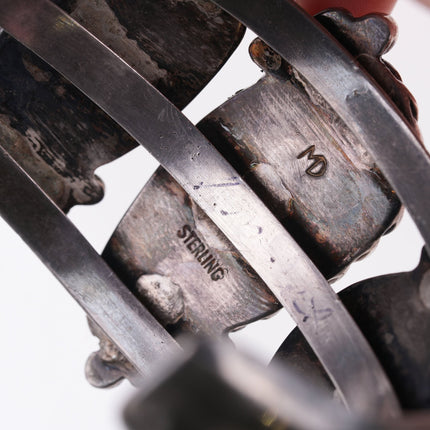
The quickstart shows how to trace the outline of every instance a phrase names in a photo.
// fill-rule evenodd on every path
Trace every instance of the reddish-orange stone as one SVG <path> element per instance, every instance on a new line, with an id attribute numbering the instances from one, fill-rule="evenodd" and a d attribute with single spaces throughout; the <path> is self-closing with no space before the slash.
<path id="1" fill-rule="evenodd" d="M 297 4 L 298 4 L 310 14 L 314 15 L 328 8 L 340 7 L 346 9 L 355 16 L 358 17 L 371 13 L 378 12 L 388 14 L 391 12 L 397 0 L 295 0 Z"/>

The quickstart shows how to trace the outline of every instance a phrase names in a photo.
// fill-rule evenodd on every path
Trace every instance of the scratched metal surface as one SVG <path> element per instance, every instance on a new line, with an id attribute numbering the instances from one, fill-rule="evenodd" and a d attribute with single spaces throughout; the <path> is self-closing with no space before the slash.
<path id="1" fill-rule="evenodd" d="M 399 215 L 400 203 L 356 137 L 321 98 L 318 93 L 261 41 L 255 40 L 250 49 L 254 61 L 268 73 L 260 82 L 235 96 L 201 122 L 198 126 L 248 181 L 327 277 L 338 276 L 350 262 L 368 252 L 387 229 L 394 224 Z M 198 209 L 174 180 L 161 167 L 124 217 L 104 251 L 104 258 L 127 285 L 168 327 L 175 318 L 175 331 L 191 330 L 215 333 L 249 322 L 277 309 L 276 302 L 257 275 L 244 263 L 222 234 Z M 375 60 L 391 44 L 396 33 L 393 22 L 378 15 L 356 21 L 340 11 L 321 14 L 333 31 L 341 27 L 343 39 L 360 54 L 372 47 Z M 209 253 L 216 249 L 222 268 L 222 280 L 213 280 L 205 265 L 211 266 L 206 260 Z M 146 278 L 165 286 L 138 288 L 138 278 L 145 274 L 160 274 L 165 279 Z M 184 232 L 182 240 L 178 237 L 184 225 L 190 225 L 198 236 L 194 241 L 190 231 Z M 403 87 L 398 82 L 393 95 L 403 94 Z M 175 312 L 173 302 L 180 300 L 180 316 Z M 384 79 L 390 79 L 390 71 L 385 70 Z M 243 286 L 249 276 L 249 286 Z"/>
<path id="2" fill-rule="evenodd" d="M 360 18 L 355 18 L 345 11 L 333 9 L 321 13 L 315 17 L 342 45 L 346 47 L 354 58 L 375 80 L 394 103 L 406 120 L 417 137 L 422 140 L 421 133 L 418 126 L 418 107 L 414 97 L 402 82 L 402 78 L 395 68 L 382 57 L 391 50 L 397 39 L 398 31 L 397 24 L 390 16 L 375 14 L 368 15 Z"/>
<path id="3" fill-rule="evenodd" d="M 4 149 L 0 147 L 0 216 L 8 222 L 97 325 L 120 349 L 141 374 L 147 374 L 157 361 L 179 350 L 177 343 L 119 280 L 105 262 L 71 222 L 52 201 L 22 169 Z"/>
<path id="4" fill-rule="evenodd" d="M 362 144 L 359 138 L 310 84 L 291 66 L 258 38 L 250 47 L 251 58 L 267 73 L 257 84 L 239 93 L 215 110 L 199 123 L 198 127 L 248 182 L 327 278 L 335 278 L 353 261 L 365 255 L 374 247 L 381 236 L 398 221 L 400 203 L 392 188 L 383 176 L 373 158 Z M 394 44 L 397 29 L 391 20 L 383 16 L 373 15 L 356 20 L 343 11 L 330 11 L 317 16 L 357 58 L 366 58 L 370 70 L 387 89 L 387 93 L 396 101 L 410 123 L 416 130 L 416 109 L 411 113 L 415 101 L 401 82 L 397 73 L 379 58 Z"/>
<path id="5" fill-rule="evenodd" d="M 427 185 L 430 181 L 426 176 L 430 171 L 430 158 L 415 132 L 404 120 L 400 112 L 387 97 L 379 86 L 357 65 L 357 61 L 342 48 L 340 44 L 336 43 L 325 29 L 312 19 L 291 0 L 267 0 L 263 3 L 256 0 L 212 0 L 237 18 L 260 36 L 264 41 L 292 64 L 320 93 L 350 127 L 360 136 L 363 144 L 376 159 L 378 164 L 408 210 L 430 250 L 430 233 L 428 189 Z M 333 77 L 336 81 L 335 85 L 327 76 Z M 417 187 L 417 182 L 423 185 Z"/>
<path id="6" fill-rule="evenodd" d="M 66 211 L 76 204 L 95 203 L 103 197 L 104 189 L 103 182 L 93 173 L 96 168 L 117 158 L 136 146 L 135 141 L 121 128 L 58 73 L 32 53 L 2 32 L 0 39 L 0 142 L 62 209 Z M 101 0 L 58 0 L 58 4 L 115 51 L 119 55 L 152 83 L 181 109 L 188 104 L 215 74 L 241 40 L 244 29 L 237 21 L 206 0 L 109 1 Z"/>
<path id="7" fill-rule="evenodd" d="M 213 112 L 200 123 L 199 127 L 208 138 L 230 161 L 303 248 L 327 278 L 333 278 L 353 261 L 368 252 L 397 219 L 401 205 L 395 194 L 357 138 L 315 91 L 294 72 L 289 77 L 281 79 L 268 75 L 250 88 L 241 92 Z"/>
<path id="8" fill-rule="evenodd" d="M 395 416 L 399 414 L 398 404 L 388 381 L 368 345 L 324 278 L 297 244 L 228 163 L 174 106 L 136 72 L 77 23 L 46 0 L 35 0 L 29 3 L 24 0 L 3 0 L 0 4 L 1 26 L 44 58 L 71 80 L 128 131 L 158 159 L 231 241 L 257 272 L 282 304 L 286 307 L 309 340 L 351 409 L 378 416 Z M 337 350 L 348 356 L 339 363 Z M 331 334 L 323 339 L 320 335 L 323 331 Z M 69 48 L 66 56 L 62 51 L 65 45 Z M 149 129 L 144 124 L 152 124 Z M 128 83 L 124 87 L 123 79 Z"/>
<path id="9" fill-rule="evenodd" d="M 399 216 L 400 203 L 387 182 L 380 174 L 373 161 L 356 137 L 314 89 L 265 44 L 258 39 L 249 47 L 254 61 L 267 71 L 266 76 L 252 87 L 241 92 L 212 113 L 199 124 L 200 129 L 232 163 L 328 278 L 338 277 L 351 262 L 369 252 L 384 232 L 394 225 Z M 207 217 L 203 215 L 174 180 L 161 167 L 124 217 L 104 251 L 104 258 L 132 291 L 169 327 L 175 319 L 174 331 L 202 331 L 206 333 L 217 333 L 259 318 L 277 309 L 277 303 L 257 276 Z M 356 20 L 341 12 L 332 12 L 321 15 L 334 31 L 342 25 L 344 40 L 348 38 L 350 50 L 359 45 L 356 55 L 362 55 L 370 45 L 375 51 L 372 56 L 375 60 L 392 43 L 396 32 L 392 21 L 380 16 Z M 204 265 L 211 266 L 206 259 L 213 250 L 217 253 L 216 259 L 222 267 L 222 280 L 213 280 Z M 154 283 L 142 289 L 136 283 L 143 274 L 160 274 L 166 279 L 146 278 Z M 190 231 L 184 232 L 182 240 L 178 238 L 184 225 L 190 225 L 198 237 L 194 240 Z M 403 87 L 398 82 L 393 95 L 404 94 Z M 385 68 L 382 78 L 386 81 L 390 78 L 391 72 Z M 180 316 L 173 309 L 177 301 L 181 302 Z"/>
<path id="10" fill-rule="evenodd" d="M 214 224 L 188 196 L 166 171 L 160 167 L 142 191 L 119 225 L 102 255 L 113 270 L 166 327 L 175 333 L 187 331 L 216 335 L 261 318 L 280 308 L 278 302 L 258 276 Z M 145 277 L 152 283 L 146 288 Z M 150 275 L 162 275 L 155 278 Z M 174 312 L 179 306 L 180 312 Z"/>
<path id="11" fill-rule="evenodd" d="M 404 409 L 430 409 L 430 372 L 429 368 L 430 356 L 430 260 L 424 250 L 421 260 L 417 268 L 411 272 L 388 275 L 369 279 L 355 284 L 343 291 L 339 295 L 371 345 L 385 369 Z M 288 337 L 275 355 L 275 361 L 280 362 L 312 379 L 315 385 L 332 387 L 321 365 L 297 328 Z"/>

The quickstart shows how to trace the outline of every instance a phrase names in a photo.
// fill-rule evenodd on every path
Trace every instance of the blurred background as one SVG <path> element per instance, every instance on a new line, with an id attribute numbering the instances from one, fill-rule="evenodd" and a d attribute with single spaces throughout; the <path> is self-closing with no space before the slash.
<path id="1" fill-rule="evenodd" d="M 97 348 L 97 340 L 89 332 L 84 313 L 13 231 L 0 218 L 0 280 L 2 296 L 0 302 L 0 367 L 1 371 L 0 410 L 0 427 L 7 429 L 89 429 L 119 430 L 125 429 L 121 416 L 123 406 L 135 390 L 127 381 L 110 390 L 98 390 L 87 384 L 84 375 L 84 364 L 89 354 Z M 97 251 L 101 252 L 120 219 L 159 163 L 140 147 L 120 159 L 96 171 L 106 184 L 106 194 L 101 203 L 93 206 L 73 208 L 69 216 Z M 430 62 L 427 52 L 430 32 L 430 0 L 399 0 L 393 15 L 399 26 L 399 41 L 385 58 L 397 68 L 407 86 L 417 99 L 420 110 L 420 124 L 425 143 L 430 143 Z M 398 228 L 382 240 L 373 254 L 363 261 L 353 264 L 345 276 L 333 285 L 338 291 L 360 280 L 379 275 L 410 270 L 417 265 L 423 242 L 407 212 Z M 236 92 L 251 85 L 261 77 L 261 71 L 248 57 L 248 46 L 255 36 L 248 31 L 243 42 L 226 65 L 207 87 L 183 112 L 195 123 Z M 294 326 L 286 311 L 281 311 L 270 319 L 255 323 L 230 336 L 238 347 L 267 363 Z"/>

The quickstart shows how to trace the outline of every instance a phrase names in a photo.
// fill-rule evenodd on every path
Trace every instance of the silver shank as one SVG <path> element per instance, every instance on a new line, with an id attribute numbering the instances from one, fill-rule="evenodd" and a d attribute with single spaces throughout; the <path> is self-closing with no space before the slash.
<path id="1" fill-rule="evenodd" d="M 316 21 L 289 0 L 212 0 L 258 34 L 261 38 L 301 73 L 318 91 L 359 138 L 372 155 L 379 167 L 409 211 L 425 241 L 427 249 L 430 253 L 430 199 L 428 198 L 430 189 L 430 156 L 406 123 L 401 114 L 367 73 L 362 70 L 340 44 Z"/>
<path id="2" fill-rule="evenodd" d="M 64 286 L 90 317 L 118 347 L 142 375 L 148 374 L 155 364 L 179 349 L 175 341 L 167 332 L 120 281 L 103 260 L 64 214 L 7 153 L 0 145 L 0 214 L 15 230 Z"/>
<path id="3" fill-rule="evenodd" d="M 398 413 L 398 404 L 389 382 L 376 358 L 359 330 L 322 275 L 282 226 L 226 161 L 175 107 L 121 59 L 48 0 L 0 0 L 0 26 L 50 64 L 79 88 L 121 125 L 140 143 L 148 149 L 225 234 L 292 315 L 350 408 L 369 415 L 392 416 Z"/>

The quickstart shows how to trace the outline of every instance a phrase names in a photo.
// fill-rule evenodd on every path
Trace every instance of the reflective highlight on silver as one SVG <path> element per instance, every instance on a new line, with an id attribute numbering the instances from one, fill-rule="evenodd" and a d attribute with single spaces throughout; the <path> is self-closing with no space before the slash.
<path id="1" fill-rule="evenodd" d="M 247 260 L 293 317 L 303 332 L 351 409 L 371 415 L 389 416 L 398 414 L 398 404 L 388 380 L 364 338 L 324 278 L 301 249 L 234 170 L 178 110 L 123 61 L 63 12 L 47 0 L 1 0 L 0 5 L 0 26 L 44 59 L 70 80 L 128 131 L 133 137 L 153 154 L 218 226 Z"/>

